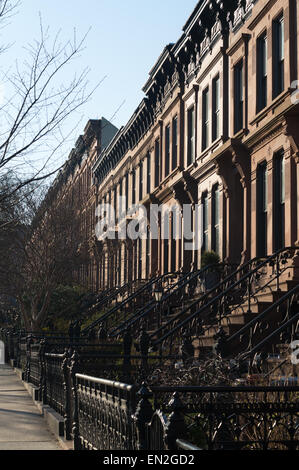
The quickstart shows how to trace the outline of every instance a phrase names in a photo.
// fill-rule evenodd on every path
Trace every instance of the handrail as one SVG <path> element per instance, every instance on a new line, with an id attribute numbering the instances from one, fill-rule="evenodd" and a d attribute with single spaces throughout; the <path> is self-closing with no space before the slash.
<path id="1" fill-rule="evenodd" d="M 180 394 L 196 392 L 197 393 L 221 393 L 256 392 L 284 392 L 286 388 L 290 391 L 299 391 L 299 386 L 292 385 L 290 386 L 259 385 L 219 385 L 199 386 L 195 385 L 185 386 L 165 386 L 151 386 L 150 390 L 153 394 L 153 395 L 161 393 L 168 393 L 172 394 L 176 392 Z"/>
<path id="2" fill-rule="evenodd" d="M 154 346 L 164 341 L 168 337 L 191 321 L 210 306 L 220 299 L 226 294 L 241 284 L 260 269 L 279 256 L 279 254 L 292 250 L 297 251 L 299 247 L 286 247 L 279 250 L 275 253 L 267 257 L 262 261 L 253 269 L 252 269 L 240 279 L 232 284 L 218 295 L 202 306 L 187 318 L 174 327 L 168 332 L 158 339 L 151 344 Z M 206 298 L 226 284 L 229 280 L 234 278 L 239 273 L 243 271 L 247 267 L 261 259 L 257 257 L 247 262 L 230 275 L 214 288 L 208 292 L 200 299 L 195 301 L 182 311 L 175 317 L 170 320 L 153 333 L 150 337 L 151 338 L 175 321 L 193 307 L 200 301 L 201 303 Z"/>
<path id="3" fill-rule="evenodd" d="M 213 267 L 218 267 L 225 266 L 228 264 L 222 263 L 208 265 L 204 268 L 188 273 L 165 291 L 160 303 L 167 301 L 171 296 L 176 294 L 178 290 L 185 287 L 197 278 L 204 274 Z M 133 325 L 139 320 L 143 319 L 144 317 L 148 315 L 157 304 L 158 303 L 154 300 L 142 307 L 129 319 L 123 322 L 119 325 L 110 331 L 109 336 L 114 337 L 121 333 L 120 332 Z"/>
<path id="4" fill-rule="evenodd" d="M 285 359 L 279 364 L 272 369 L 268 372 L 265 375 L 264 373 L 264 378 L 267 378 L 273 374 L 273 372 L 274 372 L 279 369 L 285 364 L 288 362 L 288 358 Z"/>
<path id="5" fill-rule="evenodd" d="M 218 290 L 220 286 L 227 283 L 230 279 L 232 279 L 242 270 L 258 259 L 259 258 L 256 258 L 251 260 L 244 264 L 218 284 L 218 285 L 213 288 L 208 292 L 205 293 L 202 298 L 198 299 L 192 303 L 184 309 L 177 315 L 155 331 L 155 332 L 150 335 L 150 339 L 151 338 L 161 331 L 163 329 L 175 321 L 181 316 L 197 304 L 198 302 L 203 300 L 209 296 L 214 292 Z M 210 303 L 214 302 L 214 297 Z M 158 342 L 154 342 L 153 344 L 158 344 Z M 161 340 L 165 338 L 164 337 L 159 339 Z M 205 305 L 205 308 L 208 304 L 209 306 L 209 303 Z"/>
<path id="6" fill-rule="evenodd" d="M 280 274 L 277 274 L 272 278 L 265 284 L 263 284 L 260 288 L 255 291 L 255 295 L 261 291 L 265 290 L 265 288 L 272 284 L 275 279 L 279 278 L 279 276 L 283 273 L 278 273 Z M 202 329 L 202 335 L 203 335 L 208 331 L 211 329 L 215 328 L 215 325 L 208 325 L 208 326 Z M 235 309 L 239 307 L 244 303 L 244 299 L 243 299 L 238 306 L 234 305 L 234 309 Z M 219 320 L 220 322 L 223 318 L 227 318 L 228 315 L 225 315 L 221 317 L 220 316 Z M 274 305 L 273 303 L 268 309 L 272 310 L 272 309 Z M 234 335 L 239 335 L 240 333 L 240 329 L 239 331 Z M 247 323 L 245 324 L 243 328 L 247 326 L 249 324 Z M 256 318 L 252 321 L 257 320 L 258 317 L 254 317 Z M 280 300 L 279 298 L 277 302 L 281 301 Z M 290 268 L 287 268 L 283 271 L 284 273 L 286 269 Z M 265 311 L 260 314 L 262 315 Z M 285 295 L 288 296 L 288 293 Z"/>
<path id="7" fill-rule="evenodd" d="M 107 379 L 90 376 L 78 373 L 75 374 L 76 379 L 82 380 L 86 382 L 93 383 L 98 385 L 102 385 L 106 386 L 111 387 L 115 389 L 123 390 L 131 392 L 131 391 L 135 390 L 135 386 L 116 381 L 112 381 Z"/>
<path id="8" fill-rule="evenodd" d="M 162 274 L 157 277 L 151 279 L 145 284 L 140 288 L 135 291 L 135 292 L 131 294 L 125 299 L 121 302 L 113 307 L 107 312 L 99 318 L 82 330 L 81 332 L 83 335 L 85 334 L 99 324 L 106 320 L 115 312 L 122 307 L 145 291 L 156 282 L 158 282 L 165 277 L 178 274 L 179 273 L 166 273 Z"/>
<path id="9" fill-rule="evenodd" d="M 189 451 L 199 451 L 204 450 L 191 443 L 181 439 L 176 439 L 176 444 L 178 449 L 181 449 Z"/>
<path id="10" fill-rule="evenodd" d="M 256 352 L 263 346 L 267 343 L 274 337 L 280 333 L 287 328 L 287 327 L 296 322 L 299 321 L 299 313 L 297 313 L 282 325 L 275 330 L 269 335 L 265 338 L 248 352 L 242 354 L 240 357 L 242 360 L 252 355 Z"/>
<path id="11" fill-rule="evenodd" d="M 259 322 L 262 319 L 268 315 L 268 313 L 282 304 L 287 300 L 293 295 L 298 292 L 299 292 L 299 284 L 293 288 L 288 292 L 272 304 L 262 312 L 244 325 L 242 328 L 232 335 L 230 337 L 226 338 L 226 344 L 234 340 L 244 333 L 246 331 L 252 326 Z"/>
<path id="12" fill-rule="evenodd" d="M 136 282 L 136 283 L 141 281 L 140 279 L 136 279 L 130 283 L 128 282 L 120 286 L 116 286 L 107 290 L 109 294 L 107 298 L 107 296 L 103 294 L 104 298 L 103 299 L 101 295 L 101 299 L 86 312 L 88 314 L 92 314 L 93 313 L 102 306 L 109 303 L 112 300 L 116 298 L 121 294 L 130 286 L 134 283 Z"/>

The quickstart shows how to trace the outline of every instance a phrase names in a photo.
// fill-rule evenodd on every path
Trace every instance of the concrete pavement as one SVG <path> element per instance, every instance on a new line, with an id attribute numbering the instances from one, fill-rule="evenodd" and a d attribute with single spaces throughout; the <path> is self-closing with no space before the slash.
<path id="1" fill-rule="evenodd" d="M 0 365 L 0 450 L 63 450 L 57 439 L 49 430 L 43 417 L 39 412 L 31 397 L 14 371 L 9 365 Z"/>

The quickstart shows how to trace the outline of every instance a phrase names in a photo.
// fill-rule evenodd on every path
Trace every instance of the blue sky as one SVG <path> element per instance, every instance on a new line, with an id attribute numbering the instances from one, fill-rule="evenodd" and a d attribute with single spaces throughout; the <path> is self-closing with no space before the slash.
<path id="1" fill-rule="evenodd" d="M 48 0 L 23 0 L 18 9 L 18 13 L 10 20 L 10 24 L 1 32 L 1 41 L 14 43 L 6 54 L 2 56 L 1 67 L 8 67 L 16 57 L 22 62 L 24 51 L 22 47 L 38 36 L 39 26 L 39 13 L 41 13 L 43 24 L 50 27 L 50 34 L 54 36 L 57 31 L 61 29 L 61 37 L 65 40 L 72 36 L 75 27 L 78 37 L 83 36 L 91 27 L 85 43 L 85 49 L 76 63 L 76 68 L 90 67 L 89 81 L 91 87 L 105 77 L 104 81 L 96 91 L 92 100 L 84 108 L 84 115 L 82 121 L 82 131 L 88 118 L 98 118 L 103 116 L 109 119 L 113 116 L 117 109 L 121 107 L 112 121 L 118 128 L 127 122 L 143 97 L 142 88 L 148 77 L 148 73 L 166 44 L 177 41 L 181 34 L 183 26 L 196 5 L 197 0 L 153 0 L 149 1 L 139 0 L 114 1 L 110 0 Z"/>

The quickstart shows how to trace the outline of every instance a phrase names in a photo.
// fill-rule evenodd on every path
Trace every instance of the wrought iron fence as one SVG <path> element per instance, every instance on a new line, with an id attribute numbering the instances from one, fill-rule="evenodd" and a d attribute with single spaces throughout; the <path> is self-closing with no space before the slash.
<path id="1" fill-rule="evenodd" d="M 79 374 L 76 374 L 75 399 L 74 434 L 74 450 L 137 450 L 137 438 L 136 423 L 132 416 L 135 410 L 135 391 L 134 386 Z"/>
<path id="2" fill-rule="evenodd" d="M 286 386 L 276 387 L 195 387 L 152 387 L 154 408 L 166 412 L 169 408 L 169 400 L 172 396 L 172 409 L 176 416 L 176 423 L 185 423 L 185 431 L 181 426 L 181 430 L 193 444 L 208 450 L 299 450 L 299 387 Z"/>

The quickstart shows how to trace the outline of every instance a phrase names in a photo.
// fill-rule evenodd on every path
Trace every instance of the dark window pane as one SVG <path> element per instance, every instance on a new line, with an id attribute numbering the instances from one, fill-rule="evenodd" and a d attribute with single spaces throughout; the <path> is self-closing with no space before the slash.
<path id="1" fill-rule="evenodd" d="M 165 130 L 165 177 L 169 174 L 170 166 L 170 126 L 168 125 Z"/>
<path id="2" fill-rule="evenodd" d="M 219 220 L 219 213 L 220 203 L 219 205 L 220 197 L 219 189 L 218 185 L 217 185 L 213 187 L 212 194 L 212 250 L 216 252 L 217 253 L 219 253 Z"/>
<path id="3" fill-rule="evenodd" d="M 160 180 L 160 142 L 158 138 L 155 142 L 155 187 L 159 186 Z"/>
<path id="4" fill-rule="evenodd" d="M 143 162 L 140 162 L 139 173 L 139 200 L 141 201 L 143 197 Z"/>
<path id="5" fill-rule="evenodd" d="M 189 165 L 194 162 L 195 158 L 195 110 L 193 106 L 192 108 L 188 110 L 188 146 L 187 153 L 188 157 L 187 164 Z"/>
<path id="6" fill-rule="evenodd" d="M 266 256 L 267 252 L 267 170 L 266 163 L 258 165 L 257 172 L 257 256 Z"/>
<path id="7" fill-rule="evenodd" d="M 218 75 L 213 81 L 213 128 L 212 132 L 213 136 L 213 141 L 219 138 L 220 134 L 220 79 Z"/>
<path id="8" fill-rule="evenodd" d="M 273 22 L 273 98 L 274 98 L 284 91 L 284 87 L 284 19 L 282 15 Z"/>
<path id="9" fill-rule="evenodd" d="M 202 250 L 203 252 L 208 250 L 208 229 L 209 219 L 208 208 L 209 210 L 208 203 L 208 194 L 204 193 L 202 197 L 202 237 L 203 235 L 202 244 Z"/>
<path id="10" fill-rule="evenodd" d="M 274 247 L 275 251 L 276 251 L 284 247 L 285 243 L 285 185 L 284 162 L 284 157 L 283 152 L 280 152 L 274 156 L 274 177 L 273 182 L 274 204 L 274 216 L 273 220 L 274 226 Z"/>
<path id="11" fill-rule="evenodd" d="M 147 158 L 147 193 L 149 194 L 151 191 L 151 156 L 149 152 L 148 151 Z"/>
<path id="12" fill-rule="evenodd" d="M 202 150 L 204 150 L 207 148 L 209 141 L 209 88 L 206 88 L 203 93 L 202 100 Z"/>
<path id="13" fill-rule="evenodd" d="M 172 127 L 172 170 L 174 170 L 177 166 L 177 159 L 178 151 L 177 147 L 178 143 L 178 138 L 177 134 L 178 128 L 177 130 L 178 120 L 176 116 L 173 120 Z"/>
<path id="14" fill-rule="evenodd" d="M 243 127 L 243 60 L 235 66 L 234 71 L 234 133 L 240 131 Z"/>
<path id="15" fill-rule="evenodd" d="M 267 38 L 266 34 L 264 34 L 258 38 L 257 43 L 257 113 L 261 110 L 266 107 L 267 103 Z"/>

